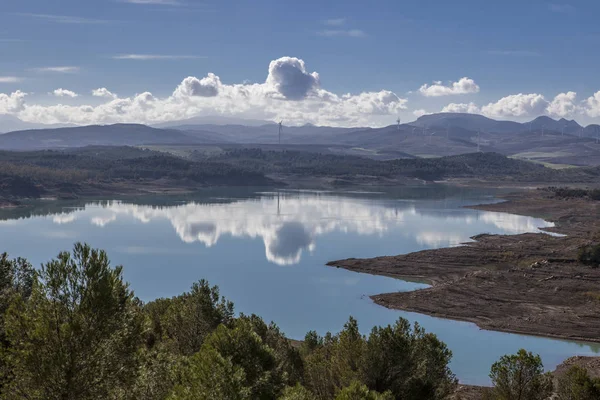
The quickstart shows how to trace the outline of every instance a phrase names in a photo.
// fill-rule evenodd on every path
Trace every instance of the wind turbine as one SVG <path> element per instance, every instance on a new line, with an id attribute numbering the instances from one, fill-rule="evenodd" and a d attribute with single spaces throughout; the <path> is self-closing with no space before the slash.
<path id="1" fill-rule="evenodd" d="M 477 139 L 477 151 L 479 154 L 480 150 L 480 129 L 478 130 Z"/>
<path id="2" fill-rule="evenodd" d="M 396 122 L 397 122 L 397 130 L 400 131 L 400 126 L 401 120 L 399 116 Z"/>
<path id="3" fill-rule="evenodd" d="M 564 133 L 566 125 L 563 125 L 562 130 L 561 136 L 564 136 Z"/>
<path id="4" fill-rule="evenodd" d="M 429 143 L 430 145 L 432 141 L 432 137 L 437 133 L 435 131 L 429 134 Z"/>
<path id="5" fill-rule="evenodd" d="M 283 125 L 283 120 L 281 120 L 278 124 L 278 140 L 279 146 L 281 143 L 281 136 Z"/>
<path id="6" fill-rule="evenodd" d="M 418 127 L 413 127 L 412 132 L 413 136 L 414 134 L 414 133 L 417 128 Z"/>
<path id="7" fill-rule="evenodd" d="M 545 127 L 546 126 L 542 125 L 542 137 L 544 137 L 544 133 Z"/>

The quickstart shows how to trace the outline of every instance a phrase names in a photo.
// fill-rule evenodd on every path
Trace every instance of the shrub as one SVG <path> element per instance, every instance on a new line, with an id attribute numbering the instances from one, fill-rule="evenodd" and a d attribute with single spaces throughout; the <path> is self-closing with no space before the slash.
<path id="1" fill-rule="evenodd" d="M 579 250 L 578 259 L 582 264 L 589 265 L 597 268 L 600 264 L 600 245 L 591 245 L 583 247 Z"/>

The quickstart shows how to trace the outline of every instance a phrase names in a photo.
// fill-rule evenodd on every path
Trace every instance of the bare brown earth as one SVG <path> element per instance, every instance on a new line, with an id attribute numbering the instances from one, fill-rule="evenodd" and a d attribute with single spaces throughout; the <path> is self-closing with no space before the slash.
<path id="1" fill-rule="evenodd" d="M 549 190 L 533 190 L 509 196 L 507 202 L 473 207 L 478 209 L 539 217 L 554 222 L 556 226 L 547 230 L 567 235 L 561 238 L 544 234 L 498 235 L 481 235 L 474 237 L 474 241 L 458 247 L 424 251 L 398 256 L 333 261 L 327 264 L 354 271 L 427 282 L 433 286 L 426 289 L 411 292 L 380 294 L 371 297 L 375 302 L 385 307 L 417 312 L 439 317 L 472 322 L 485 329 L 560 338 L 600 342 L 600 270 L 579 264 L 576 256 L 580 247 L 594 242 L 600 229 L 600 202 L 583 199 L 557 199 Z"/>

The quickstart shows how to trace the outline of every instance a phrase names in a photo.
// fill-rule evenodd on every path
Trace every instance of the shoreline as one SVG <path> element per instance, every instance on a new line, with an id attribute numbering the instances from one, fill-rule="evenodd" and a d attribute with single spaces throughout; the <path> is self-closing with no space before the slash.
<path id="1" fill-rule="evenodd" d="M 552 222 L 555 226 L 543 230 L 550 233 L 558 233 L 567 236 L 553 236 L 543 233 L 530 233 L 515 235 L 495 235 L 483 234 L 472 237 L 474 241 L 455 247 L 421 251 L 404 255 L 332 261 L 326 265 L 353 271 L 402 279 L 419 279 L 432 287 L 409 292 L 377 294 L 369 297 L 377 304 L 387 308 L 420 313 L 435 317 L 475 323 L 480 329 L 550 338 L 587 342 L 600 342 L 600 270 L 581 265 L 576 261 L 579 247 L 591 243 L 595 233 L 600 231 L 600 202 L 583 199 L 556 199 L 546 190 L 530 190 L 501 197 L 507 201 L 466 207 L 483 211 L 502 212 L 539 218 Z"/>

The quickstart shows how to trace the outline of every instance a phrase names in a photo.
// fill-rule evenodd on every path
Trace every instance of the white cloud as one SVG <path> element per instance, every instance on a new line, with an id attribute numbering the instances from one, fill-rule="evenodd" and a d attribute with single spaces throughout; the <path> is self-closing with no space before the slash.
<path id="1" fill-rule="evenodd" d="M 78 94 L 72 91 L 60 88 L 55 90 L 51 93 L 52 95 L 59 97 L 69 97 L 73 98 L 78 97 Z"/>
<path id="2" fill-rule="evenodd" d="M 191 59 L 195 59 L 206 58 L 202 56 L 190 55 L 175 55 L 153 54 L 119 54 L 121 55 L 116 55 L 111 58 L 121 60 L 135 60 L 139 61 L 160 60 L 172 60 Z"/>
<path id="3" fill-rule="evenodd" d="M 51 22 L 66 24 L 101 24 L 110 23 L 111 21 L 95 19 L 81 17 L 61 15 L 46 14 L 26 13 L 15 13 L 15 15 L 38 19 L 45 20 Z"/>
<path id="4" fill-rule="evenodd" d="M 570 92 L 558 94 L 548 106 L 546 111 L 550 115 L 554 117 L 558 117 L 562 118 L 573 117 L 581 109 L 576 103 L 576 92 Z"/>
<path id="5" fill-rule="evenodd" d="M 9 95 L 0 92 L 0 114 L 14 114 L 19 112 L 23 110 L 25 102 L 24 99 L 27 94 L 20 91 L 16 91 Z"/>
<path id="6" fill-rule="evenodd" d="M 201 79 L 194 77 L 189 77 L 185 78 L 175 91 L 175 96 L 186 97 L 186 96 L 191 97 L 197 96 L 204 97 L 213 97 L 218 95 L 219 89 L 222 85 L 219 77 L 212 73 L 209 73 L 208 76 Z"/>
<path id="7" fill-rule="evenodd" d="M 341 27 L 346 24 L 346 18 L 334 18 L 323 21 L 324 25 L 326 25 L 333 28 L 321 30 L 316 32 L 317 35 L 327 37 L 349 37 L 356 38 L 367 37 L 366 33 L 362 30 L 358 29 L 342 29 Z"/>
<path id="8" fill-rule="evenodd" d="M 539 94 L 522 94 L 510 95 L 480 108 L 474 103 L 451 103 L 444 107 L 440 112 L 457 113 L 461 113 L 482 114 L 492 118 L 518 118 L 533 117 L 541 115 L 546 115 L 556 118 L 573 118 L 584 114 L 592 118 L 600 117 L 600 91 L 582 102 L 578 102 L 576 92 L 570 91 L 564 93 L 560 93 L 554 97 L 552 101 L 546 100 L 544 96 Z"/>
<path id="9" fill-rule="evenodd" d="M 324 21 L 324 24 L 330 26 L 341 26 L 345 24 L 346 20 L 346 18 L 331 18 L 333 19 L 328 19 Z"/>
<path id="10" fill-rule="evenodd" d="M 113 98 L 113 99 L 117 98 L 117 95 L 109 91 L 108 89 L 104 88 L 100 88 L 92 90 L 92 95 L 96 97 Z"/>
<path id="11" fill-rule="evenodd" d="M 176 0 L 121 0 L 122 2 L 127 3 L 133 4 L 150 5 L 180 5 L 184 4 L 180 1 Z"/>
<path id="12" fill-rule="evenodd" d="M 548 5 L 550 11 L 557 13 L 570 14 L 574 13 L 576 10 L 574 6 L 570 4 L 562 4 L 554 3 Z"/>
<path id="13" fill-rule="evenodd" d="M 319 74 L 308 71 L 303 60 L 290 57 L 283 57 L 270 63 L 266 80 L 262 83 L 224 84 L 217 75 L 210 73 L 201 78 L 193 77 L 185 78 L 168 97 L 157 97 L 148 92 L 122 98 L 103 87 L 92 91 L 93 96 L 106 99 L 102 104 L 92 106 L 87 104 L 73 105 L 56 104 L 48 105 L 25 103 L 20 99 L 19 107 L 11 106 L 9 111 L 25 121 L 43 123 L 101 124 L 125 122 L 154 123 L 183 119 L 198 116 L 220 115 L 271 120 L 283 119 L 291 125 L 309 123 L 336 126 L 380 126 L 388 123 L 390 116 L 396 117 L 400 111 L 405 110 L 407 101 L 388 90 L 339 95 L 323 89 L 320 85 Z"/>
<path id="14" fill-rule="evenodd" d="M 467 77 L 462 77 L 459 81 L 451 83 L 449 86 L 444 86 L 441 81 L 437 81 L 430 85 L 425 84 L 421 86 L 419 90 L 421 94 L 427 97 L 437 97 L 441 96 L 465 94 L 476 93 L 480 92 L 480 87 L 476 84 L 474 80 Z"/>
<path id="15" fill-rule="evenodd" d="M 539 52 L 526 50 L 490 50 L 485 53 L 492 55 L 503 56 L 517 56 L 532 57 L 536 57 L 541 55 Z"/>
<path id="16" fill-rule="evenodd" d="M 480 113 L 480 109 L 475 103 L 472 102 L 468 103 L 451 103 L 444 107 L 442 110 L 443 113 L 467 113 L 476 114 Z"/>
<path id="17" fill-rule="evenodd" d="M 413 111 L 413 115 L 418 118 L 424 115 L 430 114 L 425 110 L 423 109 L 418 109 Z"/>
<path id="18" fill-rule="evenodd" d="M 331 37 L 339 37 L 341 36 L 358 38 L 362 37 L 366 37 L 366 33 L 359 29 L 350 29 L 348 30 L 337 29 L 333 30 L 323 30 L 316 33 L 320 36 Z"/>
<path id="19" fill-rule="evenodd" d="M 482 107 L 481 110 L 484 115 L 494 118 L 500 118 L 521 117 L 545 114 L 547 108 L 550 103 L 541 94 L 524 94 L 520 93 L 515 95 L 510 95 L 503 98 L 494 103 L 490 103 L 487 105 Z"/>
<path id="20" fill-rule="evenodd" d="M 17 83 L 22 81 L 23 79 L 19 77 L 9 76 L 0 76 L 0 83 Z"/>
<path id="21" fill-rule="evenodd" d="M 55 67 L 43 67 L 31 69 L 34 71 L 39 72 L 45 73 L 44 72 L 65 73 L 75 73 L 79 72 L 80 68 L 75 66 L 57 66 Z"/>
<path id="22" fill-rule="evenodd" d="M 591 96 L 586 100 L 585 105 L 585 111 L 588 116 L 593 117 L 600 117 L 600 91 L 598 91 L 592 96 Z"/>
<path id="23" fill-rule="evenodd" d="M 294 100 L 299 100 L 304 98 L 311 93 L 318 89 L 320 85 L 318 72 L 307 73 L 304 60 L 293 57 L 283 57 L 276 60 L 271 61 L 268 71 L 268 76 L 266 82 L 274 88 L 287 99 Z"/>

